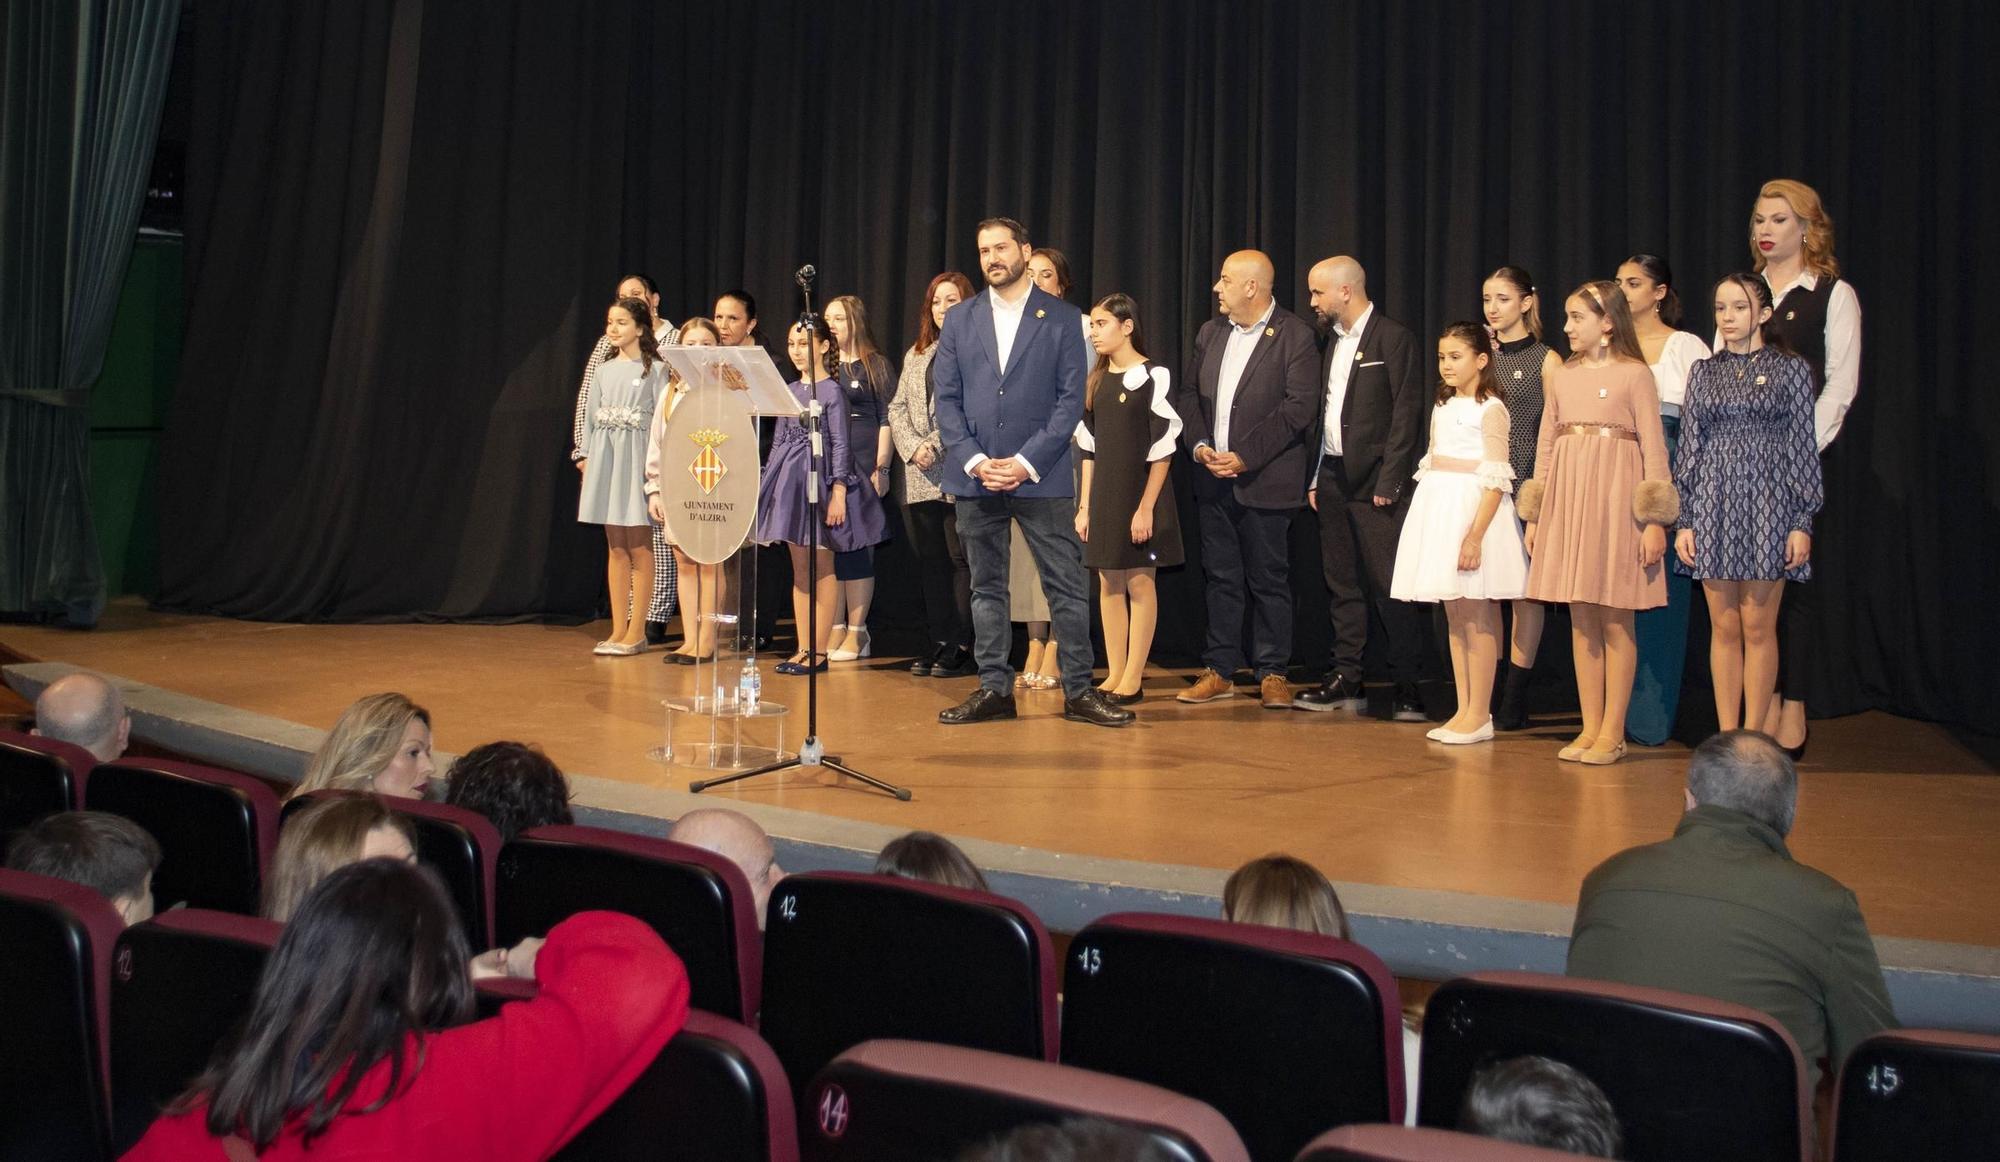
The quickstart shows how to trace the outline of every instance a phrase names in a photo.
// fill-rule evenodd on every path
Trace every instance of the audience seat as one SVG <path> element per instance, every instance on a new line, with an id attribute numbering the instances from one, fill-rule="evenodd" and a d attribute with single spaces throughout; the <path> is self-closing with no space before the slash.
<path id="1" fill-rule="evenodd" d="M 1575 1067 L 1602 1089 L 1619 1117 L 1631 1162 L 1723 1157 L 1742 1162 L 1805 1162 L 1809 1157 L 1810 1096 L 1804 1060 L 1789 1034 L 1771 1017 L 1746 1007 L 1681 993 L 1534 973 L 1490 972 L 1459 978 L 1440 986 L 1427 1007 L 1420 1066 L 1418 1124 L 1446 1128 L 1456 1127 L 1464 1095 L 1476 1070 L 1495 1061 L 1528 1054 L 1545 1056 Z"/>
<path id="2" fill-rule="evenodd" d="M 152 920 L 126 929 L 117 939 L 111 987 L 110 1054 L 115 1136 L 122 1150 L 136 1141 L 167 1101 L 180 1094 L 209 1061 L 216 1046 L 249 1011 L 263 967 L 283 928 L 279 924 L 256 917 L 193 908 L 160 913 Z"/>
<path id="3" fill-rule="evenodd" d="M 276 845 L 280 807 L 278 796 L 265 782 L 247 775 L 175 760 L 129 757 L 94 769 L 83 804 L 88 808 L 118 814 L 136 822 L 159 842 L 164 857 L 152 883 L 157 908 L 164 910 L 176 904 L 248 915 L 259 912 L 262 879 Z"/>
<path id="4" fill-rule="evenodd" d="M 417 836 L 417 853 L 421 861 L 440 875 L 464 923 L 468 941 L 475 952 L 494 946 L 492 918 L 496 862 L 501 845 L 499 834 L 487 818 L 471 810 L 423 800 L 381 796 L 382 803 L 411 822 Z M 286 801 L 281 814 L 287 820 L 310 802 L 329 797 L 362 794 L 354 791 L 319 790 Z"/>
<path id="5" fill-rule="evenodd" d="M 1871 1162 L 1920 1158 L 1930 1162 L 1964 1162 L 1993 1159 L 2000 1151 L 2000 1036 L 1928 1030 L 1901 1030 L 1881 1033 L 1865 1040 L 1851 1052 L 1842 1069 L 1835 1102 L 1833 1162 Z"/>
<path id="6" fill-rule="evenodd" d="M 868 1042 L 842 1053 L 813 1079 L 803 1111 L 802 1156 L 808 1162 L 934 1162 L 955 1158 L 962 1150 L 1025 1124 L 1060 1122 L 1079 1117 L 1099 1118 L 1131 1126 L 1148 1136 L 1160 1156 L 1180 1162 L 1248 1162 L 1248 1155 L 1233 1129 L 1217 1111 L 1200 1101 L 1140 1082 L 1028 1058 L 921 1042 L 886 1040 Z"/>
<path id="7" fill-rule="evenodd" d="M 123 923 L 110 902 L 88 888 L 37 875 L 0 868 L 0 1029 L 5 1040 L 0 1056 L 0 1159 L 104 1159 L 110 1157 L 106 1054 L 109 987 L 113 947 Z"/>
<path id="8" fill-rule="evenodd" d="M 1054 1061 L 1057 1047 L 1057 1005 L 1051 940 L 1038 918 L 1020 903 L 997 895 L 876 875 L 824 872 L 789 876 L 776 886 L 767 905 L 761 1031 L 800 1090 L 829 1060 L 865 1040 L 896 1038 L 936 1042 Z"/>
<path id="9" fill-rule="evenodd" d="M 752 1029 L 729 1019 L 693 1009 L 687 1023 L 625 1093 L 554 1157 L 575 1162 L 650 1162 L 665 1155 L 708 1162 L 798 1162 L 797 1124 L 789 1084 L 773 1052 Z"/>
<path id="10" fill-rule="evenodd" d="M 501 852 L 497 888 L 497 943 L 508 947 L 526 936 L 538 936 L 576 912 L 597 909 L 627 913 L 651 925 L 680 957 L 690 976 L 692 1006 L 749 1024 L 757 1019 L 761 970 L 761 944 L 750 885 L 735 863 L 707 850 L 663 839 L 586 826 L 552 825 L 525 830 Z"/>
<path id="11" fill-rule="evenodd" d="M 88 775 L 97 763 L 95 757 L 81 746 L 15 731 L 0 731 L 0 859 L 4 854 L 13 834 L 47 815 L 76 809 L 82 803 Z"/>
<path id="12" fill-rule="evenodd" d="M 1274 927 L 1162 915 L 1118 914 L 1101 918 L 1078 933 L 1069 947 L 1064 972 L 1061 1059 L 1064 1063 L 1146 1082 L 1205 1101 L 1229 1118 L 1255 1160 L 1289 1162 L 1316 1133 L 1354 1122 L 1401 1122 L 1405 1099 L 1399 993 L 1390 972 L 1371 951 L 1347 941 Z"/>
<path id="13" fill-rule="evenodd" d="M 1501 1141 L 1443 1129 L 1376 1124 L 1345 1126 L 1317 1137 L 1298 1155 L 1295 1162 L 1565 1162 L 1574 1162 L 1578 1155 L 1556 1150 Z"/>

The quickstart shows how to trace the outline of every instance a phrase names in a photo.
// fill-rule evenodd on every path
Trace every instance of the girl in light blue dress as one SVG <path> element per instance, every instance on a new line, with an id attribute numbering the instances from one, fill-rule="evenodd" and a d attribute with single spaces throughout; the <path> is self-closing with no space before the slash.
<path id="1" fill-rule="evenodd" d="M 635 298 L 620 298 L 607 311 L 605 335 L 613 350 L 610 358 L 594 365 L 585 391 L 582 478 L 578 511 L 579 522 L 604 525 L 608 548 L 607 574 L 612 622 L 610 636 L 593 649 L 599 655 L 626 656 L 643 652 L 646 608 L 652 594 L 654 565 L 650 525 L 644 487 L 649 428 L 665 379 L 646 302 Z"/>

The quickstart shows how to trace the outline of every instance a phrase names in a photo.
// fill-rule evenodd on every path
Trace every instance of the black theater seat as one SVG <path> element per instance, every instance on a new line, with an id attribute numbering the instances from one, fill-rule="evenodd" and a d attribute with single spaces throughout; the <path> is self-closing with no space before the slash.
<path id="1" fill-rule="evenodd" d="M 280 808 L 278 797 L 268 785 L 250 776 L 177 760 L 129 758 L 97 767 L 91 775 L 84 801 L 86 808 L 118 814 L 136 822 L 158 841 L 164 858 L 152 881 L 155 904 L 163 910 L 177 904 L 255 916 L 259 911 L 262 877 L 276 845 Z"/>
<path id="2" fill-rule="evenodd" d="M 651 1162 L 665 1156 L 715 1162 L 798 1162 L 798 1147 L 795 1114 L 789 1086 L 775 1055 L 755 1032 L 734 1021 L 694 1009 L 685 1027 L 669 1042 L 645 1073 L 556 1157 L 577 1162 Z"/>
<path id="3" fill-rule="evenodd" d="M 493 946 L 493 900 L 496 862 L 501 843 L 498 832 L 484 816 L 466 809 L 422 800 L 381 796 L 381 803 L 410 821 L 416 833 L 418 858 L 438 873 L 465 925 L 468 943 L 476 952 Z M 288 820 L 312 801 L 362 792 L 322 790 L 290 799 L 284 804 L 282 814 Z"/>
<path id="4" fill-rule="evenodd" d="M 94 756 L 79 746 L 42 737 L 13 731 L 0 731 L 0 858 L 4 858 L 6 846 L 16 832 L 46 815 L 77 809 L 83 798 L 89 774 L 97 762 Z"/>
<path id="5" fill-rule="evenodd" d="M 921 1040 L 1053 1060 L 1057 1045 L 1055 981 L 1051 942 L 1040 921 L 1020 903 L 1004 897 L 882 876 L 824 872 L 789 876 L 774 889 L 767 907 L 761 1030 L 799 1089 L 838 1054 L 864 1041 L 885 1038 Z"/>
<path id="6" fill-rule="evenodd" d="M 1117 914 L 1098 920 L 1079 932 L 1069 947 L 1064 973 L 1062 1062 L 1149 1083 L 1205 1101 L 1229 1119 L 1257 1162 L 1289 1162 L 1317 1133 L 1348 1123 L 1401 1121 L 1405 1097 L 1398 993 L 1393 978 L 1376 955 L 1348 941 L 1267 926 L 1149 914 Z"/>
<path id="7" fill-rule="evenodd" d="M 869 1042 L 842 1053 L 813 1079 L 802 1114 L 801 1156 L 809 1162 L 935 1162 L 952 1159 L 967 1148 L 1030 1123 L 1057 1123 L 1084 1116 L 1120 1123 L 1144 1133 L 1161 1156 L 1179 1162 L 1249 1162 L 1247 1153 L 1224 1117 L 1202 1102 L 1146 1084 L 1045 1061 L 929 1043 L 887 1040 Z"/>
<path id="8" fill-rule="evenodd" d="M 692 1006 L 746 1023 L 756 1020 L 762 949 L 748 880 L 734 863 L 709 851 L 663 839 L 592 827 L 557 825 L 526 830 L 501 851 L 497 889 L 497 942 L 508 947 L 525 936 L 539 936 L 580 910 L 608 910 L 632 915 L 654 928 L 681 959 L 690 978 Z"/>
<path id="9" fill-rule="evenodd" d="M 1297 1155 L 1296 1162 L 1556 1162 L 1573 1161 L 1580 1156 L 1561 1151 L 1500 1141 L 1442 1129 L 1374 1124 L 1348 1126 L 1319 1136 Z"/>
<path id="10" fill-rule="evenodd" d="M 105 1042 L 113 945 L 123 924 L 110 902 L 89 889 L 39 875 L 0 869 L 0 1039 L 0 1159 L 101 1159 L 110 1157 Z"/>
<path id="11" fill-rule="evenodd" d="M 1419 1124 L 1453 1128 L 1472 1076 L 1486 1064 L 1523 1055 L 1547 1056 L 1578 1069 L 1602 1089 L 1621 1121 L 1630 1162 L 1723 1158 L 1744 1162 L 1801 1162 L 1808 1157 L 1809 1095 L 1803 1058 L 1790 1036 L 1773 1018 L 1748 1008 L 1693 995 L 1542 974 L 1494 972 L 1460 978 L 1444 984 L 1429 1002 L 1424 1028 L 1419 1091 Z"/>
<path id="12" fill-rule="evenodd" d="M 160 913 L 153 920 L 129 928 L 118 938 L 111 989 L 110 1056 L 117 1140 L 123 1149 L 136 1141 L 166 1102 L 177 1096 L 208 1063 L 216 1046 L 248 1012 L 264 965 L 282 930 L 279 924 L 256 917 L 199 909 L 185 909 Z"/>
<path id="13" fill-rule="evenodd" d="M 1836 1098 L 1834 1162 L 1883 1162 L 1916 1158 L 1931 1162 L 1969 1162 L 2000 1157 L 2000 1036 L 1931 1030 L 1903 1030 L 1880 1033 L 1865 1040 L 1850 1053 L 1842 1069 Z"/>

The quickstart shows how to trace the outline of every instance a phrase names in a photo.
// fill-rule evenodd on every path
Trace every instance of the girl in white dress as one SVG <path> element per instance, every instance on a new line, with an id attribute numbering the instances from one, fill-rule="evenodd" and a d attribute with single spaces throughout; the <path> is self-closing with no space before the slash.
<path id="1" fill-rule="evenodd" d="M 1490 336 L 1482 325 L 1458 321 L 1447 326 L 1438 341 L 1439 389 L 1431 416 L 1429 449 L 1416 472 L 1417 487 L 1401 532 L 1390 591 L 1396 600 L 1445 603 L 1459 710 L 1448 722 L 1426 734 L 1435 741 L 1458 746 L 1493 739 L 1491 700 L 1501 632 L 1501 602 L 1523 597 L 1529 561 L 1512 510 L 1513 472 L 1509 456 L 1509 418 L 1494 365 Z"/>
<path id="2" fill-rule="evenodd" d="M 608 545 L 607 575 L 612 623 L 610 636 L 595 647 L 594 654 L 621 656 L 640 654 L 645 649 L 644 624 L 653 586 L 654 571 L 650 524 L 644 490 L 647 431 L 665 378 L 645 301 L 628 298 L 616 301 L 607 311 L 606 336 L 613 348 L 611 358 L 594 366 L 585 389 L 586 421 L 578 520 L 604 526 Z"/>

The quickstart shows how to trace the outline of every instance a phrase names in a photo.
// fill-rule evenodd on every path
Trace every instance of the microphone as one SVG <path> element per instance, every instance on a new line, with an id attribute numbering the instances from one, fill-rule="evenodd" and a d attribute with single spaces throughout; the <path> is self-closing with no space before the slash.
<path id="1" fill-rule="evenodd" d="M 806 287 L 816 278 L 816 270 L 813 265 L 808 264 L 799 268 L 795 275 L 795 279 L 801 287 Z"/>

